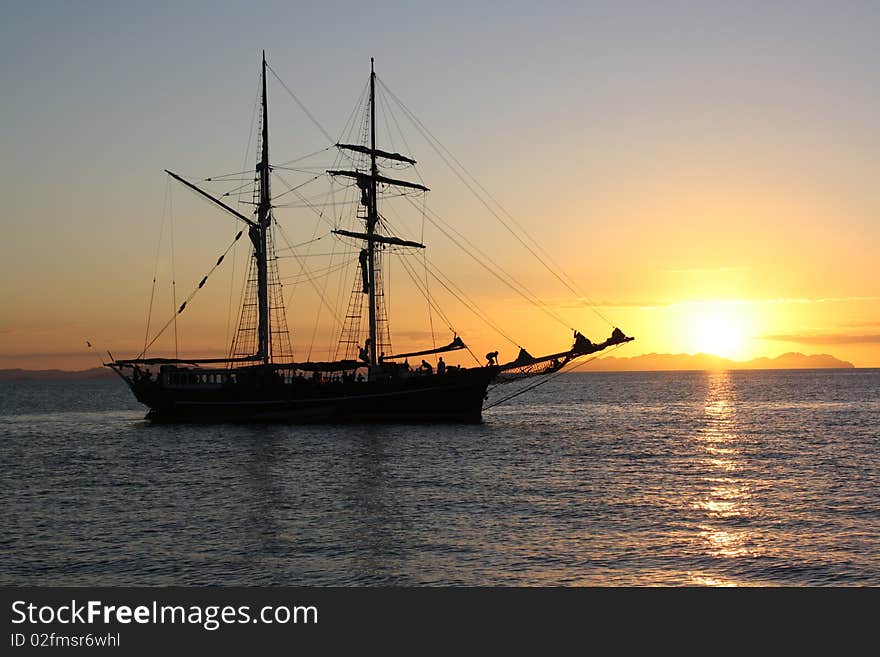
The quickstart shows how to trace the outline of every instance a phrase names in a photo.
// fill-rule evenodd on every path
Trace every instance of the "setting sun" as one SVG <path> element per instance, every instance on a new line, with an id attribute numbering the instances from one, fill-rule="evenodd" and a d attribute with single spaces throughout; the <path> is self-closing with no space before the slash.
<path id="1" fill-rule="evenodd" d="M 741 357 L 746 341 L 746 320 L 743 306 L 727 303 L 701 303 L 694 306 L 692 312 L 686 313 L 692 351 L 732 358 Z"/>

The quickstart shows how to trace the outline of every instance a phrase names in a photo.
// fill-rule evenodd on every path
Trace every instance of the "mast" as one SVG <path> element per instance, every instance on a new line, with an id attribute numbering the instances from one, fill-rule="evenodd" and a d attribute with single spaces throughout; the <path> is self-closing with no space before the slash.
<path id="1" fill-rule="evenodd" d="M 327 174 L 355 179 L 360 195 L 360 205 L 366 208 L 366 213 L 358 212 L 357 217 L 365 222 L 365 232 L 355 232 L 344 230 L 333 230 L 335 234 L 364 240 L 367 244 L 361 251 L 359 269 L 363 276 L 363 281 L 355 280 L 359 290 L 368 295 L 368 314 L 369 332 L 364 349 L 358 356 L 373 368 L 379 364 L 380 347 L 390 347 L 389 343 L 379 344 L 380 334 L 379 323 L 385 319 L 381 303 L 382 297 L 381 267 L 377 245 L 390 245 L 419 248 L 425 248 L 423 244 L 381 234 L 379 230 L 378 191 L 379 184 L 428 192 L 428 188 L 424 185 L 381 175 L 377 160 L 383 158 L 415 166 L 415 159 L 396 152 L 381 150 L 376 147 L 377 137 L 376 122 L 376 77 L 373 58 L 371 58 L 371 66 L 368 103 L 370 143 L 366 145 L 343 143 L 334 144 L 340 149 L 368 155 L 370 164 L 369 171 L 363 171 L 356 167 L 346 170 L 327 170 Z M 357 311 L 348 318 L 357 320 L 357 324 L 346 322 L 343 326 L 340 344 L 359 345 L 362 334 L 360 324 L 362 305 L 359 297 L 356 305 L 352 297 L 351 307 Z"/>
<path id="2" fill-rule="evenodd" d="M 370 95 L 371 137 L 371 177 L 369 183 L 369 202 L 366 225 L 368 258 L 367 256 L 368 272 L 369 302 L 369 335 L 370 341 L 369 358 L 371 367 L 377 365 L 377 331 L 375 281 L 375 244 L 374 235 L 378 219 L 377 196 L 377 187 L 378 169 L 376 159 L 376 123 L 375 100 L 375 80 L 374 61 L 371 56 Z"/>
<path id="3" fill-rule="evenodd" d="M 254 254 L 257 264 L 258 322 L 258 348 L 256 356 L 266 363 L 270 362 L 270 332 L 269 321 L 267 233 L 271 222 L 271 204 L 269 178 L 268 117 L 267 98 L 266 65 L 265 52 L 263 50 L 262 61 L 262 117 L 261 156 L 257 166 L 259 177 L 259 202 L 257 210 L 257 225 L 249 228 L 249 236 L 254 246 Z"/>

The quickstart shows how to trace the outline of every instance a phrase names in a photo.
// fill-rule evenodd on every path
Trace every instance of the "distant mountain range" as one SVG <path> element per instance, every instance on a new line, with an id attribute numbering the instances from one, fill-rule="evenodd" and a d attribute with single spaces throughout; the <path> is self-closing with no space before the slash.
<path id="1" fill-rule="evenodd" d="M 0 370 L 0 380 L 48 379 L 62 379 L 103 378 L 116 376 L 112 371 L 107 368 L 92 368 L 87 370 L 69 371 L 56 369 L 42 370 L 10 369 Z"/>
<path id="2" fill-rule="evenodd" d="M 607 357 L 594 361 L 586 371 L 645 371 L 755 369 L 818 369 L 855 368 L 852 363 L 840 360 L 828 354 L 807 355 L 790 351 L 773 359 L 764 357 L 746 361 L 736 361 L 709 354 L 646 354 L 627 358 Z M 115 376 L 108 368 L 93 368 L 79 371 L 6 369 L 0 371 L 0 380 L 49 379 L 102 378 Z"/>

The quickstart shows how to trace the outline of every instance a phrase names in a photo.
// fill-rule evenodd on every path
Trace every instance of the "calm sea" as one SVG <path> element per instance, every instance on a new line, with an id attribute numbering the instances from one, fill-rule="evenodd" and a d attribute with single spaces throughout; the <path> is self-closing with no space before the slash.
<path id="1" fill-rule="evenodd" d="M 0 534 L 0 584 L 29 585 L 880 585 L 880 370 L 649 373 L 588 373 L 567 375 L 488 412 L 479 426 L 152 426 L 142 420 L 144 411 L 119 380 L 0 381 L 0 450 L 2 454 L 3 530 Z"/>

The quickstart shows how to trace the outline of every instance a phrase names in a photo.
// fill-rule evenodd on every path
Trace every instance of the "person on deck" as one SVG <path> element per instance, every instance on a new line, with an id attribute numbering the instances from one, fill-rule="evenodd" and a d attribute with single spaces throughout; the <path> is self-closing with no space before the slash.
<path id="1" fill-rule="evenodd" d="M 359 349 L 359 358 L 364 362 L 369 363 L 372 344 L 372 338 L 367 338 L 364 343 L 364 347 Z"/>
<path id="2" fill-rule="evenodd" d="M 446 365 L 442 357 L 443 356 L 441 356 L 438 361 L 437 368 L 437 373 L 440 374 L 444 374 L 446 370 Z"/>
<path id="3" fill-rule="evenodd" d="M 433 372 L 433 368 L 427 361 L 423 359 L 420 366 L 420 371 L 424 372 L 429 374 Z"/>
<path id="4" fill-rule="evenodd" d="M 497 364 L 497 360 L 499 353 L 498 351 L 494 351 L 486 354 L 487 365 L 492 366 Z"/>

